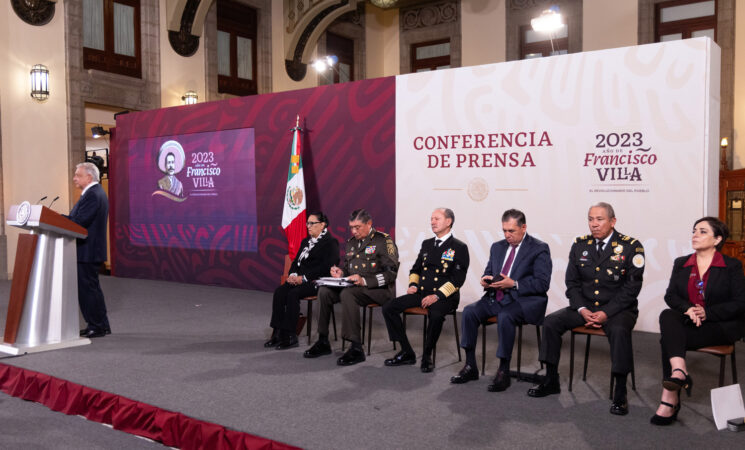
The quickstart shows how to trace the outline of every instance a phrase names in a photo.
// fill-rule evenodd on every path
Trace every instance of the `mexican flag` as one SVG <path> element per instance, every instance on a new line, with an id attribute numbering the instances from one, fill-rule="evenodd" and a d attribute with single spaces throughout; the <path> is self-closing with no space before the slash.
<path id="1" fill-rule="evenodd" d="M 299 122 L 299 115 L 296 120 L 296 126 L 292 129 L 293 135 L 289 168 L 286 189 L 284 197 L 284 206 L 282 220 L 282 227 L 288 239 L 288 252 L 290 259 L 294 259 L 299 249 L 301 241 L 307 236 L 306 217 L 306 204 L 305 191 L 301 153 L 301 140 Z"/>

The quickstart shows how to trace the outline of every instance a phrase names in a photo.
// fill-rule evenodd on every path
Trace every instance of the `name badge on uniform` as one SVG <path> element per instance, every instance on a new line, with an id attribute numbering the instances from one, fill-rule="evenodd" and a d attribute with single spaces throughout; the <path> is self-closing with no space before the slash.
<path id="1" fill-rule="evenodd" d="M 372 245 L 373 246 L 367 246 L 365 249 L 365 254 L 371 254 L 375 253 L 376 246 Z"/>
<path id="2" fill-rule="evenodd" d="M 442 260 L 451 261 L 453 261 L 455 252 L 453 249 L 449 249 L 444 252 L 443 253 L 441 257 Z"/>

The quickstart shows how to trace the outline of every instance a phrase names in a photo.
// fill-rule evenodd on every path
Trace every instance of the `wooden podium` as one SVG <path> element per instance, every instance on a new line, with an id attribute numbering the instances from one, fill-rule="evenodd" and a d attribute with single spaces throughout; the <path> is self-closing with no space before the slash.
<path id="1" fill-rule="evenodd" d="M 87 230 L 43 205 L 30 205 L 28 201 L 10 207 L 7 224 L 31 232 L 19 235 L 4 334 L 4 341 L 0 346 L 0 352 L 15 355 L 90 344 L 90 339 L 79 337 L 79 321 L 77 289 L 77 261 L 76 238 L 87 238 Z"/>

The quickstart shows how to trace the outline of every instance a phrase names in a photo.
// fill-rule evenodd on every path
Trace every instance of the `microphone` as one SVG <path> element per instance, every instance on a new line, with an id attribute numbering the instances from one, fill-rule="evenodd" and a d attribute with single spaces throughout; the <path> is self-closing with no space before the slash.
<path id="1" fill-rule="evenodd" d="M 47 196 L 46 195 L 44 196 L 37 201 L 36 204 L 40 204 L 43 200 L 47 199 Z"/>
<path id="2" fill-rule="evenodd" d="M 52 205 L 61 197 L 57 196 L 51 201 L 51 202 L 48 208 L 50 208 L 51 210 Z"/>

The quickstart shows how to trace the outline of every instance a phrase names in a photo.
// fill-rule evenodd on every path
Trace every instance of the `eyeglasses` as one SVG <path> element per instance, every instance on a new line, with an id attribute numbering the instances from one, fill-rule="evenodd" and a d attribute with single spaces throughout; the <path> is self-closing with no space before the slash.
<path id="1" fill-rule="evenodd" d="M 323 222 L 319 222 L 307 221 L 306 224 L 307 227 L 312 226 L 318 224 Z"/>

